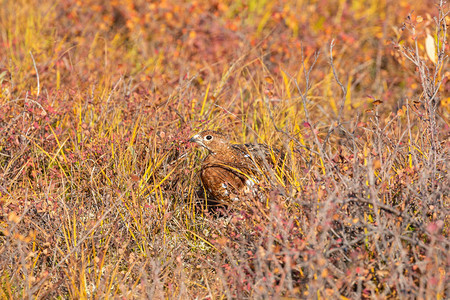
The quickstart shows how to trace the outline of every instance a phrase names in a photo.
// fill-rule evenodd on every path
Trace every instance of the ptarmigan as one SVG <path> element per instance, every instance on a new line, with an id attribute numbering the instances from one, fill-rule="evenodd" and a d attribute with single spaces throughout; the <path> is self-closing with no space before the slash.
<path id="1" fill-rule="evenodd" d="M 271 182 L 271 178 L 275 175 L 274 169 L 283 165 L 283 160 L 287 157 L 280 151 L 262 144 L 232 144 L 226 136 L 218 132 L 210 130 L 207 130 L 193 136 L 189 141 L 197 143 L 207 149 L 209 153 L 203 161 L 201 165 L 200 176 L 203 186 L 212 198 L 220 203 L 228 204 L 232 202 L 237 201 L 243 196 L 255 196 L 257 193 L 257 185 L 262 182 Z"/>

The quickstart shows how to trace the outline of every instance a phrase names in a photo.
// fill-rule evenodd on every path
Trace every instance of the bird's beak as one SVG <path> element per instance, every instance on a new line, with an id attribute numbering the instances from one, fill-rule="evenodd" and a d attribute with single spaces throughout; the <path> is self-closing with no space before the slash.
<path id="1" fill-rule="evenodd" d="M 190 140 L 189 138 L 189 142 L 198 143 L 200 141 L 199 136 L 200 135 L 194 135 Z"/>

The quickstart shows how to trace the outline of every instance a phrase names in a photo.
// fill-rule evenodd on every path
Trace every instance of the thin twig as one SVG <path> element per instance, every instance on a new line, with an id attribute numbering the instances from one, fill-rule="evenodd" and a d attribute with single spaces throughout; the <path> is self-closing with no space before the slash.
<path id="1" fill-rule="evenodd" d="M 33 55 L 31 51 L 31 49 L 29 52 L 33 62 L 34 68 L 36 73 L 37 81 L 37 94 L 36 98 L 38 98 L 40 93 L 40 82 L 39 75 L 35 60 Z"/>
<path id="2" fill-rule="evenodd" d="M 345 86 L 343 85 L 339 79 L 334 63 L 333 54 L 333 48 L 335 44 L 334 38 L 330 44 L 330 56 L 329 61 L 332 68 L 333 75 L 336 81 L 341 88 L 343 93 L 342 98 L 339 109 L 336 122 L 333 124 L 331 124 L 323 143 L 323 148 L 324 150 L 331 134 L 334 130 L 336 127 L 340 127 L 342 125 L 341 122 L 343 112 L 347 95 L 347 90 Z"/>

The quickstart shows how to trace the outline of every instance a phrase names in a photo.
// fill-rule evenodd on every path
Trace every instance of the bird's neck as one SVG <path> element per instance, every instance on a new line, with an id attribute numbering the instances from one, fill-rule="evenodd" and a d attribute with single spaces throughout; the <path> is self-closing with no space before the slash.
<path id="1" fill-rule="evenodd" d="M 223 145 L 223 147 L 216 149 L 213 152 L 211 149 L 210 154 L 211 155 L 218 157 L 216 156 L 223 156 L 230 152 L 230 147 L 227 145 Z"/>

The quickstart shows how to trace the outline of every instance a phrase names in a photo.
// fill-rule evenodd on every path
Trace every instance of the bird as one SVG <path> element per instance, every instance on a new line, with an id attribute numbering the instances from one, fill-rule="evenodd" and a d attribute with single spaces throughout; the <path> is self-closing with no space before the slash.
<path id="1" fill-rule="evenodd" d="M 258 187 L 263 183 L 269 183 L 273 182 L 273 177 L 279 177 L 274 170 L 281 167 L 287 156 L 281 151 L 263 144 L 238 144 L 232 143 L 226 135 L 217 131 L 209 130 L 205 130 L 193 136 L 189 141 L 197 144 L 207 149 L 208 154 L 201 163 L 201 167 L 199 173 L 202 184 L 205 190 L 214 201 L 220 204 L 229 204 L 243 199 L 243 197 L 258 197 Z"/>

